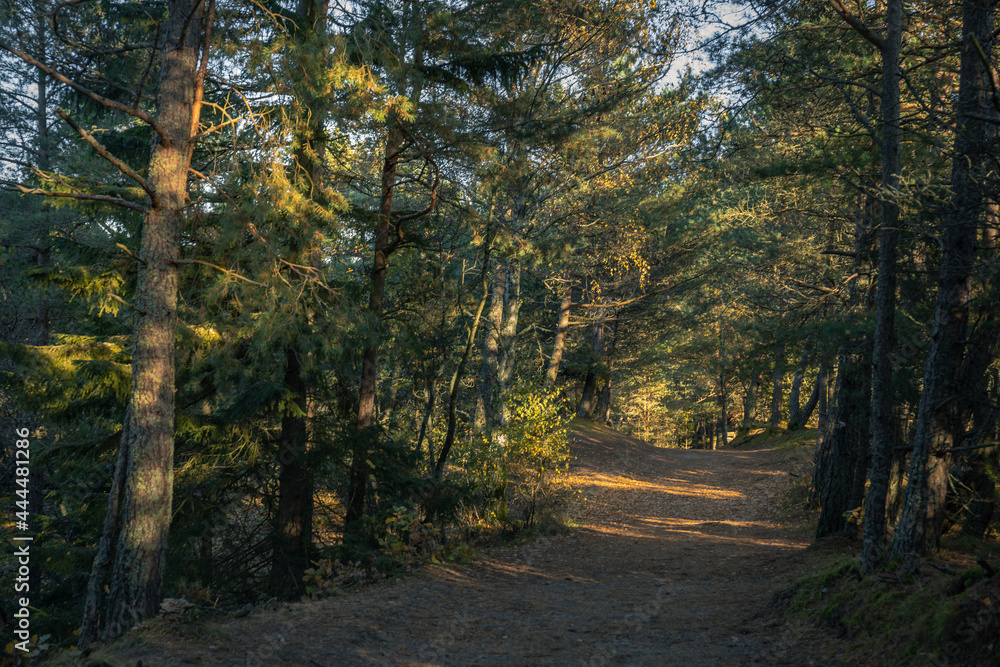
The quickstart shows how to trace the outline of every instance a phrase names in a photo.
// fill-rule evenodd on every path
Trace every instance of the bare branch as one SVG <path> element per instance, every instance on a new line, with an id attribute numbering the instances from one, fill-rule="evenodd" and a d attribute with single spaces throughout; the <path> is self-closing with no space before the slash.
<path id="1" fill-rule="evenodd" d="M 258 282 L 243 276 L 237 273 L 211 263 L 205 261 L 194 259 L 180 259 L 172 261 L 175 264 L 181 265 L 186 264 L 193 264 L 200 265 L 215 269 L 237 279 L 247 282 L 256 286 L 265 287 L 263 283 Z"/>
<path id="2" fill-rule="evenodd" d="M 87 143 L 94 148 L 95 152 L 114 166 L 123 174 L 131 178 L 138 183 L 149 196 L 153 206 L 157 207 L 157 197 L 155 192 L 143 177 L 122 161 L 114 156 L 99 142 L 94 138 L 92 134 L 83 129 L 62 109 L 57 109 L 55 113 L 69 125 Z"/>
<path id="3" fill-rule="evenodd" d="M 844 20 L 850 26 L 860 35 L 875 46 L 882 52 L 885 46 L 883 39 L 874 32 L 862 21 L 853 15 L 840 0 L 830 0 L 834 9 Z"/>
<path id="4" fill-rule="evenodd" d="M 434 161 L 429 157 L 425 157 L 426 162 L 432 166 L 435 172 L 435 177 L 434 182 L 431 188 L 430 201 L 427 207 L 419 211 L 398 217 L 395 223 L 396 238 L 387 246 L 384 252 L 387 256 L 396 250 L 402 243 L 404 238 L 402 226 L 404 222 L 425 216 L 433 211 L 437 202 L 437 197 L 440 180 L 440 172 L 438 167 Z"/>
<path id="5" fill-rule="evenodd" d="M 152 116 L 136 107 L 130 107 L 102 96 L 92 91 L 51 68 L 25 53 L 0 40 L 0 48 L 16 56 L 25 62 L 78 92 L 103 105 L 130 115 L 147 123 L 160 137 L 165 146 L 169 146 L 171 142 L 169 136 L 156 122 Z"/>
<path id="6" fill-rule="evenodd" d="M 190 136 L 197 136 L 199 125 L 206 78 L 212 28 L 215 14 L 215 0 L 209 0 L 207 15 L 203 36 L 202 51 L 195 88 L 195 100 L 192 111 Z"/>
<path id="7" fill-rule="evenodd" d="M 141 258 L 136 255 L 123 244 L 121 243 L 115 243 L 115 246 L 136 261 L 141 264 L 146 264 Z"/>
<path id="8" fill-rule="evenodd" d="M 0 188 L 10 191 L 15 191 L 23 193 L 58 198 L 68 198 L 95 201 L 113 204 L 141 212 L 147 212 L 147 206 L 112 196 L 78 192 L 61 192 L 49 191 L 28 187 L 18 183 L 4 180 L 0 180 Z"/>

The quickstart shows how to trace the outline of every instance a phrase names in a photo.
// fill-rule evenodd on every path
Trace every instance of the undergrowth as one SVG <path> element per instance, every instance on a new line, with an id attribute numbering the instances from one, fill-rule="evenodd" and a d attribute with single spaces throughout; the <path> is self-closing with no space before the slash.
<path id="1" fill-rule="evenodd" d="M 953 552 L 941 552 L 938 557 L 948 559 L 949 565 L 924 559 L 907 568 L 890 566 L 876 576 L 862 576 L 858 559 L 851 555 L 857 544 L 836 540 L 830 545 L 819 544 L 810 549 L 809 556 L 818 570 L 795 581 L 790 588 L 777 596 L 793 624 L 822 629 L 851 644 L 849 661 L 865 664 L 904 665 L 1000 665 L 1000 580 L 989 563 L 964 568 L 956 565 L 969 559 Z"/>

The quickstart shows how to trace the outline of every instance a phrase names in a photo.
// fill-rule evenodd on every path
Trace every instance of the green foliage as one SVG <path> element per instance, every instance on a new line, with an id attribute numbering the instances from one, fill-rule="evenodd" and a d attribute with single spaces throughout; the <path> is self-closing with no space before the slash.
<path id="1" fill-rule="evenodd" d="M 532 382 L 523 382 L 512 389 L 508 399 L 509 416 L 507 423 L 491 431 L 490 436 L 473 439 L 464 453 L 463 467 L 484 495 L 484 509 L 493 517 L 502 522 L 519 522 L 529 527 L 544 513 L 553 509 L 568 488 L 563 480 L 568 466 L 568 442 L 567 429 L 570 419 L 566 414 L 558 391 L 542 389 Z"/>

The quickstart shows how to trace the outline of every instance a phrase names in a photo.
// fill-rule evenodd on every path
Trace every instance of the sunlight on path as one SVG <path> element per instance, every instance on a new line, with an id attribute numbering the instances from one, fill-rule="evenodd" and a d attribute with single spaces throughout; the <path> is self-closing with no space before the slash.
<path id="1" fill-rule="evenodd" d="M 168 638 L 148 637 L 140 641 L 121 664 L 179 664 L 188 659 L 202 665 L 516 665 L 691 665 L 802 664 L 801 656 L 792 655 L 766 611 L 773 587 L 789 558 L 807 545 L 786 533 L 776 516 L 788 479 L 769 452 L 663 450 L 588 423 L 576 429 L 571 480 L 586 498 L 575 513 L 580 526 L 568 533 L 501 550 L 468 566 L 431 566 L 403 579 L 311 604 L 287 605 L 282 612 L 257 614 L 221 625 L 218 641 L 193 656 Z M 159 659 L 169 650 L 170 661 Z"/>

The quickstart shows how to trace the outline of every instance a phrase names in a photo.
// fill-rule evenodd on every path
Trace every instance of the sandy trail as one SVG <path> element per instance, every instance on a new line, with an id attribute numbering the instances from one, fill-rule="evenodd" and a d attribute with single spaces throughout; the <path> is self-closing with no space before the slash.
<path id="1" fill-rule="evenodd" d="M 798 553 L 808 545 L 778 523 L 780 500 L 789 483 L 789 462 L 780 450 L 706 451 L 660 449 L 589 423 L 576 429 L 572 482 L 585 496 L 577 530 L 520 547 L 503 549 L 470 565 L 429 566 L 406 578 L 311 604 L 295 604 L 212 626 L 208 639 L 186 642 L 153 633 L 127 640 L 114 651 L 121 665 L 241 665 L 675 665 L 807 664 L 811 661 L 783 636 L 777 617 L 767 609 L 772 589 L 787 582 Z"/>

